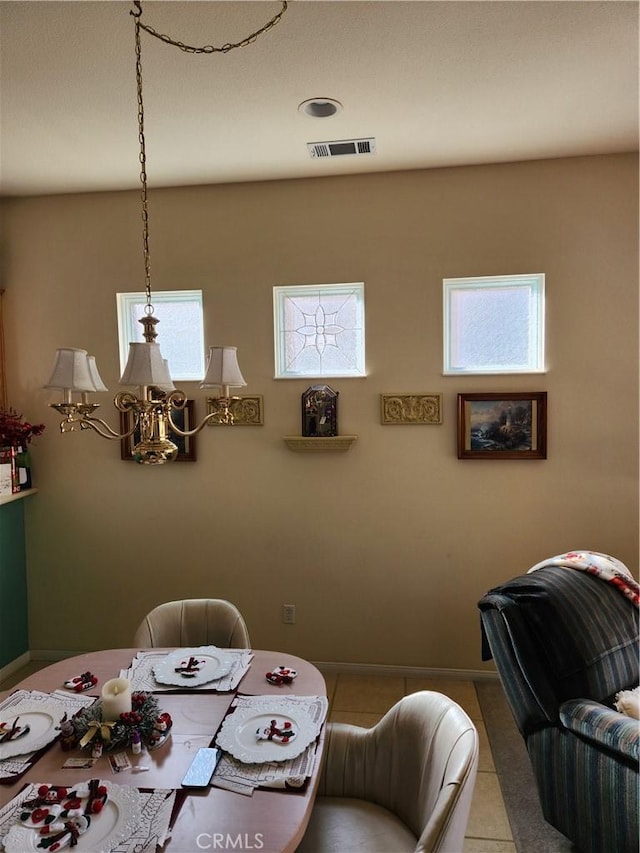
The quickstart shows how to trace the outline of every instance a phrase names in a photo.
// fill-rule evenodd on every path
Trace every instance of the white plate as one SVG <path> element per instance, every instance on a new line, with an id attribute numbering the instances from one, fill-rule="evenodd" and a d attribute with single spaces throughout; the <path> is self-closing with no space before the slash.
<path id="1" fill-rule="evenodd" d="M 234 662 L 234 658 L 223 651 L 214 646 L 179 649 L 169 654 L 153 667 L 154 677 L 160 683 L 188 688 L 209 683 L 225 676 L 230 672 Z M 190 657 L 197 658 L 200 663 L 199 670 L 194 675 L 186 677 L 174 669 L 186 664 Z"/>
<path id="2" fill-rule="evenodd" d="M 75 853 L 110 853 L 118 844 L 132 835 L 136 828 L 140 818 L 139 793 L 137 789 L 102 780 L 108 791 L 108 799 L 102 811 L 97 815 L 91 816 L 91 823 L 87 831 L 78 838 L 77 846 L 64 848 Z M 43 853 L 42 849 L 37 846 L 42 837 L 37 830 L 25 826 L 21 822 L 13 825 L 4 839 L 5 853 Z"/>
<path id="3" fill-rule="evenodd" d="M 264 708 L 256 701 L 250 707 L 238 708 L 226 717 L 216 740 L 217 745 L 243 763 L 259 763 L 284 761 L 297 757 L 314 741 L 318 733 L 316 726 L 304 710 L 297 708 L 288 714 L 285 703 L 281 705 L 279 710 L 275 710 L 273 705 L 264 703 Z M 258 739 L 256 732 L 268 728 L 274 718 L 280 724 L 284 721 L 290 721 L 296 737 L 287 743 Z"/>
<path id="4" fill-rule="evenodd" d="M 60 702 L 40 702 L 36 703 L 26 701 L 0 712 L 0 720 L 8 724 L 9 729 L 16 718 L 19 717 L 18 725 L 29 725 L 30 731 L 23 736 L 0 744 L 0 760 L 37 751 L 52 741 L 59 735 L 57 728 L 66 711 Z"/>

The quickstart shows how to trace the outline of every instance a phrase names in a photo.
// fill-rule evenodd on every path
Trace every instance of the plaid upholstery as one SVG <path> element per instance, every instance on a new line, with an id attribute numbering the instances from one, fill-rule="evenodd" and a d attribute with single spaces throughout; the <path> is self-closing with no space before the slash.
<path id="1" fill-rule="evenodd" d="M 525 742 L 536 777 L 542 809 L 546 820 L 570 838 L 581 851 L 592 853 L 638 853 L 638 754 L 640 731 L 638 723 L 617 713 L 611 706 L 616 692 L 639 684 L 638 611 L 613 585 L 583 572 L 557 567 L 546 567 L 531 574 L 520 576 L 490 591 L 477 603 L 481 613 L 484 657 L 493 657 L 513 714 Z"/>

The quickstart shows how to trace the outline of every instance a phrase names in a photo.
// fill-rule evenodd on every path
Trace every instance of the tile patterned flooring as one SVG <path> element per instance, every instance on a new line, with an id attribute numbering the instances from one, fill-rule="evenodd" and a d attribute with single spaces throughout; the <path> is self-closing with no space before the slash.
<path id="1" fill-rule="evenodd" d="M 324 672 L 330 704 L 329 720 L 369 727 L 375 724 L 389 708 L 405 695 L 421 690 L 435 690 L 451 697 L 467 712 L 478 730 L 480 743 L 478 774 L 464 848 L 460 853 L 517 853 L 495 768 L 474 684 L 470 681 L 439 678 L 363 675 Z M 0 691 L 8 689 L 30 674 L 47 665 L 47 662 L 33 661 L 0 684 Z"/>

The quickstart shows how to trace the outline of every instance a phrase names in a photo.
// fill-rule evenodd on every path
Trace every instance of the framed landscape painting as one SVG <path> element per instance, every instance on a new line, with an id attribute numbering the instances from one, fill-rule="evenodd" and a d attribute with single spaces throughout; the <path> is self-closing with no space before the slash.
<path id="1" fill-rule="evenodd" d="M 547 392 L 499 393 L 474 393 L 458 395 L 458 432 L 457 437 L 458 459 L 547 459 Z"/>

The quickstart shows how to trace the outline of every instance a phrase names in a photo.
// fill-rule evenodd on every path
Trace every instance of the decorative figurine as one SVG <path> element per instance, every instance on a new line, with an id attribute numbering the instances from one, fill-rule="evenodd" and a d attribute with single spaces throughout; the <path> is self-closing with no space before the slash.
<path id="1" fill-rule="evenodd" d="M 339 392 L 335 391 L 327 385 L 316 385 L 308 388 L 302 395 L 302 435 L 306 437 L 329 437 L 338 435 L 337 424 L 337 400 Z"/>

